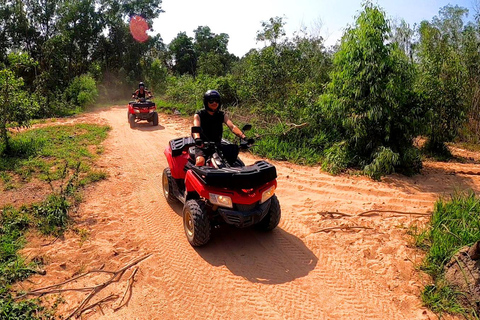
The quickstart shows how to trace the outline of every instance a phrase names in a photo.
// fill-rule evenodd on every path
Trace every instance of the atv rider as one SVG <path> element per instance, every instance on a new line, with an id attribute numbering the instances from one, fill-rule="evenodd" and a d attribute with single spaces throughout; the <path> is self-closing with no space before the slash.
<path id="1" fill-rule="evenodd" d="M 225 123 L 234 134 L 240 138 L 245 140 L 246 138 L 245 134 L 237 127 L 233 123 L 225 113 L 220 110 L 221 106 L 221 97 L 218 91 L 214 90 L 209 90 L 204 94 L 203 101 L 204 109 L 196 112 L 194 118 L 193 125 L 202 129 L 201 133 L 192 133 L 196 144 L 195 153 L 196 166 L 205 166 L 205 160 L 212 156 L 212 154 L 208 154 L 208 150 L 204 150 L 204 141 L 214 142 L 220 144 L 223 136 L 223 124 Z M 254 143 L 251 139 L 249 142 Z"/>
<path id="2" fill-rule="evenodd" d="M 153 96 L 149 90 L 145 89 L 145 86 L 143 82 L 140 82 L 139 84 L 139 88 L 132 94 L 132 98 L 135 99 L 142 99 L 140 98 L 149 99 L 153 97 Z"/>

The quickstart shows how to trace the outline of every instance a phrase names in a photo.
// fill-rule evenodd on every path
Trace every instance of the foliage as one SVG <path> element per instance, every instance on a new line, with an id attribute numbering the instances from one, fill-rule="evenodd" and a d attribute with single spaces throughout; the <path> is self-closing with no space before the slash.
<path id="1" fill-rule="evenodd" d="M 219 76 L 225 76 L 230 70 L 233 63 L 238 59 L 233 55 L 228 52 L 227 47 L 229 39 L 228 35 L 224 33 L 218 34 L 213 33 L 208 26 L 200 26 L 194 31 L 195 38 L 188 37 L 185 31 L 178 33 L 177 37 L 172 40 L 168 46 L 169 63 L 171 63 L 173 71 L 178 75 L 184 75 L 188 74 L 194 76 L 198 75 Z"/>
<path id="2" fill-rule="evenodd" d="M 25 131 L 12 135 L 11 152 L 6 156 L 0 158 L 0 172 L 7 172 L 20 178 L 20 182 L 24 183 L 33 177 L 36 177 L 45 181 L 62 179 L 65 163 L 72 167 L 81 161 L 83 165 L 80 168 L 82 179 L 92 171 L 89 165 L 95 160 L 98 155 L 94 151 L 106 137 L 109 127 L 87 124 L 80 124 L 71 126 L 53 126 Z"/>
<path id="3" fill-rule="evenodd" d="M 175 61 L 174 66 L 174 70 L 177 74 L 181 75 L 186 74 L 194 75 L 196 70 L 197 58 L 194 48 L 193 39 L 187 36 L 186 32 L 180 32 L 177 37 L 172 40 L 169 45 L 169 51 L 171 52 L 172 58 Z"/>
<path id="4" fill-rule="evenodd" d="M 28 210 L 24 207 L 19 210 L 7 205 L 0 212 L 0 314 L 7 319 L 50 319 L 50 315 L 43 307 L 39 306 L 37 300 L 15 301 L 9 291 L 11 283 L 25 279 L 34 272 L 34 265 L 26 263 L 24 259 L 17 252 L 22 248 L 24 243 L 24 233 L 31 225 L 32 217 L 28 214 Z"/>
<path id="5" fill-rule="evenodd" d="M 145 81 L 149 84 L 149 88 L 154 95 L 160 93 L 165 93 L 167 86 L 167 81 L 168 71 L 165 65 L 164 66 L 159 58 L 155 58 L 150 65 L 150 68 L 146 67 L 145 76 Z"/>
<path id="6" fill-rule="evenodd" d="M 83 108 L 87 105 L 93 103 L 98 95 L 98 89 L 97 91 L 95 80 L 91 76 L 87 75 L 81 75 L 81 76 L 74 78 L 67 89 L 65 91 L 65 95 L 67 102 L 70 102 Z"/>
<path id="7" fill-rule="evenodd" d="M 435 311 L 444 311 L 458 313 L 466 313 L 471 311 L 465 310 L 460 310 L 456 301 L 456 294 L 444 282 L 443 278 L 444 266 L 458 250 L 465 246 L 470 246 L 480 239 L 480 199 L 473 192 L 465 193 L 457 192 L 451 196 L 451 200 L 441 199 L 436 202 L 430 224 L 427 228 L 415 235 L 418 247 L 426 249 L 427 253 L 422 268 L 433 277 L 435 284 L 431 286 L 427 286 L 424 291 L 422 297 L 425 302 Z"/>
<path id="8" fill-rule="evenodd" d="M 257 32 L 256 41 L 267 41 L 271 42 L 272 46 L 276 46 L 277 42 L 286 35 L 284 27 L 286 23 L 282 20 L 285 18 L 279 17 L 272 17 L 267 21 L 263 21 L 262 24 L 263 30 Z"/>
<path id="9" fill-rule="evenodd" d="M 421 112 L 415 104 L 413 89 L 414 70 L 408 59 L 395 43 L 387 43 L 390 29 L 384 13 L 377 7 L 367 2 L 364 6 L 364 10 L 358 17 L 355 25 L 344 34 L 340 48 L 334 57 L 334 69 L 326 93 L 320 97 L 318 106 L 313 106 L 309 111 L 322 115 L 317 121 L 318 126 L 323 126 L 326 130 L 338 133 L 334 142 L 342 142 L 351 158 L 341 162 L 362 167 L 367 174 L 377 178 L 382 175 L 390 173 L 397 168 L 408 167 L 411 163 L 404 163 L 412 159 L 403 156 L 412 146 L 413 139 L 416 135 Z"/>
<path id="10" fill-rule="evenodd" d="M 7 125 L 19 127 L 27 125 L 38 106 L 37 103 L 28 92 L 22 89 L 24 83 L 22 78 L 17 75 L 20 70 L 35 66 L 36 62 L 31 59 L 27 54 L 16 54 L 12 53 L 8 56 L 9 60 L 9 67 L 1 70 L 0 69 L 0 153 L 10 151 L 9 138 L 7 132 Z M 3 144 L 5 150 L 1 149 Z"/>
<path id="11" fill-rule="evenodd" d="M 467 72 L 460 49 L 462 28 L 463 28 L 462 16 L 467 13 L 465 8 L 446 6 L 440 12 L 440 17 L 435 17 L 432 22 L 423 21 L 419 29 L 420 39 L 418 47 L 419 67 L 420 75 L 417 80 L 416 86 L 419 93 L 422 97 L 422 102 L 428 110 L 427 117 L 427 123 L 425 133 L 429 141 L 426 146 L 431 153 L 445 151 L 444 143 L 451 141 L 457 136 L 459 128 L 464 123 L 467 109 L 466 88 L 465 84 Z"/>

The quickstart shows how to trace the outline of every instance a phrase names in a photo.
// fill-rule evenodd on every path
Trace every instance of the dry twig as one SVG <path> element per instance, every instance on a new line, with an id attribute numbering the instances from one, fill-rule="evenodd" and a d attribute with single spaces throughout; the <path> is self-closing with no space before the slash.
<path id="1" fill-rule="evenodd" d="M 358 229 L 374 229 L 370 227 L 358 226 L 339 226 L 337 227 L 332 227 L 324 228 L 314 232 L 314 233 L 327 232 L 325 231 L 337 230 L 337 229 L 341 230 Z"/>
<path id="2" fill-rule="evenodd" d="M 406 215 L 416 215 L 429 216 L 432 214 L 430 213 L 409 212 L 406 212 L 390 210 L 378 210 L 374 209 L 374 210 L 365 211 L 358 214 L 355 216 L 367 216 L 372 213 L 392 213 Z"/>
<path id="3" fill-rule="evenodd" d="M 82 309 L 82 311 L 76 316 L 79 316 L 85 312 L 93 308 L 111 300 L 114 300 L 118 298 L 120 296 L 113 294 L 110 295 L 86 307 Z"/>
<path id="4" fill-rule="evenodd" d="M 127 304 L 131 296 L 133 283 L 134 281 L 135 274 L 137 273 L 138 269 L 136 267 L 130 276 L 127 281 L 127 286 L 123 296 L 122 295 L 122 299 L 120 301 L 118 306 L 113 308 L 114 311 L 116 311 L 122 307 Z M 128 299 L 124 300 L 127 294 L 127 291 L 129 294 Z"/>
<path id="5" fill-rule="evenodd" d="M 33 290 L 15 298 L 16 299 L 30 295 L 35 295 L 39 296 L 47 294 L 57 293 L 67 291 L 91 291 L 74 311 L 64 319 L 69 319 L 75 316 L 80 316 L 85 311 L 104 302 L 119 297 L 116 295 L 111 295 L 89 306 L 87 304 L 93 296 L 112 283 L 117 282 L 121 279 L 123 275 L 128 269 L 149 257 L 152 254 L 149 254 L 136 259 L 129 263 L 127 265 L 116 271 L 98 270 L 100 269 L 91 270 L 61 283 L 41 288 Z M 62 289 L 57 287 L 59 287 L 83 277 L 91 273 L 108 273 L 111 275 L 109 279 L 98 285 L 91 287 L 78 288 Z M 130 281 L 131 279 L 133 284 L 133 278 L 138 268 L 133 273 L 128 280 L 127 291 L 131 286 Z"/>
<path id="6" fill-rule="evenodd" d="M 317 212 L 318 214 L 323 215 L 337 215 L 350 217 L 353 215 L 349 214 L 340 212 L 326 211 L 320 211 L 322 212 Z"/>

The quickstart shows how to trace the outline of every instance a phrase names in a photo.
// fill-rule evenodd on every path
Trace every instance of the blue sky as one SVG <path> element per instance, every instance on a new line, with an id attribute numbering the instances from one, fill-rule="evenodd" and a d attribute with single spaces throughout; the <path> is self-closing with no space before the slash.
<path id="1" fill-rule="evenodd" d="M 153 27 L 155 33 L 160 33 L 166 45 L 180 32 L 186 31 L 189 36 L 194 37 L 193 31 L 199 26 L 209 26 L 214 34 L 225 33 L 229 34 L 229 52 L 241 57 L 252 48 L 263 46 L 255 42 L 256 32 L 261 29 L 261 22 L 276 16 L 285 17 L 287 36 L 290 37 L 304 25 L 310 33 L 319 34 L 325 39 L 327 45 L 333 45 L 341 36 L 345 27 L 354 23 L 356 15 L 361 8 L 362 0 L 344 0 L 340 1 L 328 0 L 245 0 L 241 1 L 215 0 L 163 0 L 162 7 L 165 12 L 154 22 Z M 383 8 L 389 17 L 395 19 L 404 19 L 411 24 L 418 23 L 423 20 L 430 20 L 438 13 L 439 9 L 449 4 L 467 8 L 470 12 L 469 17 L 472 17 L 480 0 L 453 0 L 449 1 L 437 0 L 378 0 L 379 6 Z"/>

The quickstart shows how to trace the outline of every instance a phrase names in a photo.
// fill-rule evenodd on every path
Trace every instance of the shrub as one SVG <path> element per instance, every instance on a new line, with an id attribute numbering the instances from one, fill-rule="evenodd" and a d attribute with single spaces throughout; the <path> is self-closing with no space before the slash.
<path id="1" fill-rule="evenodd" d="M 72 103 L 83 108 L 83 107 L 94 102 L 98 96 L 98 91 L 96 85 L 95 79 L 89 75 L 81 75 L 81 76 L 74 78 L 67 89 L 65 91 L 65 96 L 67 101 Z"/>

